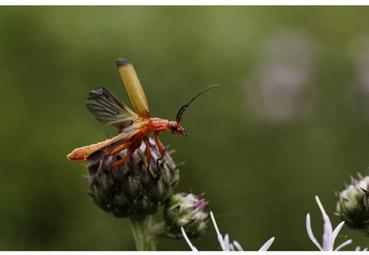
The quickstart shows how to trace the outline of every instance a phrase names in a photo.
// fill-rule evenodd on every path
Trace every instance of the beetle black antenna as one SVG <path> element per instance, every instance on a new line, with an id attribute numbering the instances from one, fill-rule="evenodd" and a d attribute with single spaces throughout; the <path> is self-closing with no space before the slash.
<path id="1" fill-rule="evenodd" d="M 178 124 L 179 122 L 180 124 L 182 116 L 185 111 L 188 107 L 195 99 L 208 90 L 214 88 L 219 87 L 219 85 L 212 85 L 208 86 L 196 93 L 187 103 L 182 106 L 181 107 L 178 112 L 176 116 L 176 120 Z"/>

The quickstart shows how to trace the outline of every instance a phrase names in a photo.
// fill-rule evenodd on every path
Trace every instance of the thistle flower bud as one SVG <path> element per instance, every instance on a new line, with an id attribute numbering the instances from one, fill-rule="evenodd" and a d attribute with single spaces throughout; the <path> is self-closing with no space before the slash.
<path id="1" fill-rule="evenodd" d="M 358 179 L 352 178 L 351 184 L 346 187 L 347 188 L 338 194 L 339 199 L 336 206 L 336 214 L 343 220 L 344 220 L 349 227 L 355 229 L 359 229 L 369 233 L 369 176 L 363 177 L 360 175 L 358 175 Z"/>
<path id="2" fill-rule="evenodd" d="M 157 166 L 156 160 L 161 156 L 153 140 L 150 139 L 151 159 L 150 168 L 147 167 L 145 151 L 145 146 L 143 143 L 140 148 L 136 150 L 125 164 L 116 169 L 111 168 L 112 163 L 124 157 L 127 153 L 124 151 L 116 155 L 104 157 L 89 162 L 88 171 L 88 178 L 90 186 L 90 195 L 98 206 L 117 217 L 125 217 L 138 218 L 155 213 L 160 205 L 171 196 L 179 180 L 179 171 L 173 159 L 168 152 Z"/>
<path id="3" fill-rule="evenodd" d="M 165 222 L 167 229 L 168 236 L 174 238 L 178 238 L 182 237 L 181 230 L 182 226 L 189 237 L 197 237 L 206 231 L 209 221 L 209 216 L 208 203 L 202 196 L 198 196 L 190 193 L 178 193 L 173 195 L 166 203 L 164 210 L 164 216 Z"/>

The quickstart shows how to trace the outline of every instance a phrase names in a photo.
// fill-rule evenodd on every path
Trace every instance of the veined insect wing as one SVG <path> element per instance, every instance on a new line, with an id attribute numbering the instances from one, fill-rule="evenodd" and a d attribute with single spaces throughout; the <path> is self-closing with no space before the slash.
<path id="1" fill-rule="evenodd" d="M 111 92 L 106 89 L 102 87 L 91 91 L 86 101 L 86 105 L 91 114 L 95 117 L 98 121 L 106 124 L 115 126 L 120 129 L 124 128 L 132 124 L 137 115 L 123 103 L 116 98 Z"/>

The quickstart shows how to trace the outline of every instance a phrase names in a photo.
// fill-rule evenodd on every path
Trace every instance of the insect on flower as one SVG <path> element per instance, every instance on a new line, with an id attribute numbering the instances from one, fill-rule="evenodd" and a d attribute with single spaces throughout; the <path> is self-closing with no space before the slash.
<path id="1" fill-rule="evenodd" d="M 161 155 L 157 162 L 165 155 L 165 149 L 159 139 L 159 133 L 162 132 L 170 131 L 174 134 L 186 136 L 187 134 L 181 123 L 183 113 L 192 102 L 203 93 L 208 90 L 219 86 L 216 85 L 208 86 L 197 93 L 185 104 L 180 108 L 176 116 L 176 121 L 171 121 L 155 117 L 150 117 L 150 112 L 148 103 L 142 87 L 132 64 L 128 61 L 124 59 L 118 59 L 116 63 L 130 100 L 136 111 L 134 112 L 121 102 L 105 88 L 100 88 L 91 91 L 89 96 L 86 101 L 87 108 L 97 120 L 103 123 L 117 127 L 120 133 L 116 136 L 101 142 L 94 144 L 77 148 L 67 155 L 67 158 L 71 160 L 92 160 L 97 159 L 103 156 L 108 156 L 116 154 L 126 149 L 127 153 L 126 156 L 116 161 L 112 165 L 113 170 L 124 164 L 130 157 L 133 152 L 144 142 L 146 146 L 146 157 L 149 167 L 151 159 L 149 140 L 149 135 L 153 132 L 156 145 Z"/>

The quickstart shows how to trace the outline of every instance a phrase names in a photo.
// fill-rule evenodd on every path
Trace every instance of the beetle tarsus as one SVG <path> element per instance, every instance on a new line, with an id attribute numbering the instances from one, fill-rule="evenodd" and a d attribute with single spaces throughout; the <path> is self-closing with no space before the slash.
<path id="1" fill-rule="evenodd" d="M 143 139 L 145 144 L 146 159 L 147 167 L 147 171 L 151 170 L 150 169 L 151 157 L 150 145 L 148 137 L 147 137 Z"/>

